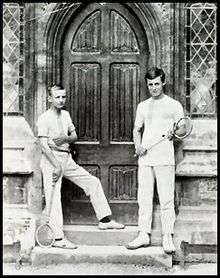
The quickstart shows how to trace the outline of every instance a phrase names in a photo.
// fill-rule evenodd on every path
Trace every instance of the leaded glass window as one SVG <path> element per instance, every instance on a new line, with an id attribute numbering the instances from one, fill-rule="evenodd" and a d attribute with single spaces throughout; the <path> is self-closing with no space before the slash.
<path id="1" fill-rule="evenodd" d="M 22 4 L 14 3 L 4 3 L 3 8 L 3 112 L 10 113 L 23 114 L 24 94 L 24 85 L 23 87 L 24 79 L 24 7 Z"/>
<path id="2" fill-rule="evenodd" d="M 216 62 L 217 38 L 216 34 L 217 28 L 216 29 L 217 14 L 216 10 L 217 8 L 216 4 L 202 3 L 197 3 L 193 4 L 186 5 L 186 108 L 188 113 L 193 116 L 203 117 L 216 116 L 217 111 L 216 90 Z"/>

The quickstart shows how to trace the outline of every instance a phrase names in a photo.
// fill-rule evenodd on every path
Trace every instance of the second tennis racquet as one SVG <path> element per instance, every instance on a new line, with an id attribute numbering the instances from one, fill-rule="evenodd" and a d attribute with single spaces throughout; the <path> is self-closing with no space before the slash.
<path id="1" fill-rule="evenodd" d="M 191 120 L 188 116 L 180 118 L 176 123 L 174 123 L 172 131 L 171 129 L 171 134 L 172 134 L 174 138 L 181 139 L 183 139 L 187 137 L 191 134 L 193 127 L 193 125 Z M 146 148 L 146 152 L 163 141 L 169 138 L 170 134 L 170 132 L 169 132 L 166 134 L 167 135 L 163 134 L 161 139 L 152 145 L 147 149 Z M 136 154 L 133 156 L 137 157 L 138 155 Z"/>

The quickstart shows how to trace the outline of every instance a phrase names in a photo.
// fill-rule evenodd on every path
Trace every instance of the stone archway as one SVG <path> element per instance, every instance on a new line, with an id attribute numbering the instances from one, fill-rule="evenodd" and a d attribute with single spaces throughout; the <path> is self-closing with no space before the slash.
<path id="1" fill-rule="evenodd" d="M 92 3 L 94 4 L 72 6 L 59 14 L 53 16 L 48 27 L 47 47 L 48 51 L 47 63 L 48 77 L 47 84 L 54 82 L 62 83 L 66 88 L 69 101 L 67 108 L 77 129 L 79 142 L 74 143 L 79 155 L 76 162 L 100 178 L 105 192 L 118 219 L 128 224 L 137 223 L 137 206 L 136 198 L 137 190 L 137 162 L 133 155 L 134 151 L 132 137 L 132 131 L 136 108 L 138 103 L 146 98 L 146 85 L 144 79 L 145 68 L 148 64 L 150 51 L 155 64 L 161 63 L 161 45 L 159 20 L 155 23 L 155 16 L 152 8 L 134 4 L 125 5 L 118 3 Z M 91 218 L 89 202 L 85 204 L 85 197 L 79 190 L 66 187 L 63 196 L 66 204 L 70 204 L 71 208 L 64 207 L 64 220 L 66 224 L 70 224 L 68 218 L 75 224 L 80 218 L 82 223 L 94 223 L 95 219 Z M 100 34 L 95 32 L 96 44 L 89 39 L 94 28 L 99 30 Z M 116 41 L 116 49 L 112 44 L 112 40 Z M 130 39 L 124 34 L 128 32 Z M 77 205 L 71 205 L 77 200 Z M 101 33 L 105 38 L 100 39 Z M 128 41 L 127 45 L 121 42 Z"/>
<path id="2" fill-rule="evenodd" d="M 74 3 L 76 4 L 67 3 L 66 5 L 59 4 L 53 9 L 56 10 L 61 9 L 61 11 L 54 14 L 52 13 L 48 21 L 47 25 L 45 29 L 46 42 L 47 62 L 47 86 L 49 86 L 54 82 L 60 82 L 60 69 L 59 67 L 61 58 L 60 54 L 63 34 L 65 33 L 65 29 L 72 17 L 73 17 L 86 5 L 82 3 Z M 149 43 L 150 57 L 152 64 L 158 65 L 160 66 L 163 60 L 164 55 L 163 50 L 162 39 L 163 35 L 162 28 L 160 21 L 155 10 L 151 3 L 146 4 L 142 3 L 128 3 L 122 5 L 128 8 L 138 19 L 144 30 Z"/>

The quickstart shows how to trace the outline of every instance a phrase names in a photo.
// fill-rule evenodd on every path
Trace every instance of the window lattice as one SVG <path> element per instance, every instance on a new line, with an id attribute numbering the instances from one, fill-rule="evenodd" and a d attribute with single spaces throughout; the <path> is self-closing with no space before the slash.
<path id="1" fill-rule="evenodd" d="M 217 46 L 216 39 L 216 27 L 217 15 L 216 10 L 217 8 L 215 4 L 201 3 L 195 3 L 197 4 L 192 4 L 186 7 L 186 108 L 189 114 L 196 116 L 216 116 L 217 103 L 216 100 L 216 51 Z"/>
<path id="2" fill-rule="evenodd" d="M 4 3 L 3 8 L 3 111 L 7 113 L 23 113 L 24 93 L 23 89 L 24 77 L 24 17 L 24 8 L 21 4 L 11 3 Z"/>

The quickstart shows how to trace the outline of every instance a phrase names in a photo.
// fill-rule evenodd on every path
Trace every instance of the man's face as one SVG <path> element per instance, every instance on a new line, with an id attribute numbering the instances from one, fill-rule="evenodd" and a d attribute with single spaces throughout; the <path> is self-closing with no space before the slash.
<path id="1" fill-rule="evenodd" d="M 153 79 L 147 79 L 147 85 L 149 89 L 149 91 L 150 93 L 153 98 L 158 98 L 162 93 L 163 95 L 163 87 L 165 84 L 166 83 L 162 83 L 161 78 L 159 75 L 158 77 L 157 77 Z"/>
<path id="2" fill-rule="evenodd" d="M 50 97 L 49 95 L 49 100 L 55 108 L 59 109 L 63 108 L 64 104 L 65 106 L 66 98 L 66 91 L 64 90 L 52 90 L 51 93 Z"/>

